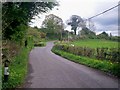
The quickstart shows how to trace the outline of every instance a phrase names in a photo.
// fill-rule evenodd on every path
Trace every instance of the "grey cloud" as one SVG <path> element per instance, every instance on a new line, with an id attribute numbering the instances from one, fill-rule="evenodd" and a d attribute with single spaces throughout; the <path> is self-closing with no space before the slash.
<path id="1" fill-rule="evenodd" d="M 96 23 L 97 23 L 96 28 L 97 28 L 95 32 L 98 33 L 105 31 L 106 32 L 109 34 L 109 33 L 113 33 L 111 34 L 115 36 L 117 35 L 118 37 L 118 22 L 120 24 L 118 21 L 120 21 L 118 19 L 118 15 L 119 11 L 118 13 L 118 8 L 114 8 L 114 9 L 101 15 L 97 17 L 92 19 L 93 22 Z M 100 7 L 96 9 L 96 10 L 100 11 L 102 11 L 107 10 L 104 8 L 110 9 L 108 8 L 107 7 L 109 6 L 110 8 L 110 6 L 109 4 L 106 4 L 104 3 L 101 8 Z M 111 3 L 111 6 L 113 6 L 115 5 L 113 5 Z M 99 8 L 101 9 L 99 10 L 98 10 Z M 107 5 L 108 5 L 108 6 L 105 6 Z"/>
<path id="2" fill-rule="evenodd" d="M 93 21 L 98 23 L 104 26 L 109 25 L 118 25 L 118 10 L 116 9 L 111 12 L 106 13 L 102 15 L 92 19 Z"/>

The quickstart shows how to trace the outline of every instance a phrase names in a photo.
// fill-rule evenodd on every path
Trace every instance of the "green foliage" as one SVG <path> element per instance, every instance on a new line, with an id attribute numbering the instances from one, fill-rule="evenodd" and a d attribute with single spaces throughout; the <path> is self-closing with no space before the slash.
<path id="1" fill-rule="evenodd" d="M 97 35 L 92 31 L 87 28 L 83 28 L 80 32 L 79 30 L 78 39 L 100 39 L 101 40 L 102 39 L 114 41 L 120 41 L 120 37 L 118 36 L 112 36 L 111 32 L 110 35 L 110 36 L 105 32 L 100 33 L 102 34 Z"/>
<path id="2" fill-rule="evenodd" d="M 14 88 L 23 83 L 27 70 L 27 64 L 28 56 L 30 49 L 34 46 L 33 42 L 33 38 L 36 42 L 37 41 L 41 38 L 40 33 L 36 30 L 35 32 L 33 29 L 31 33 L 28 33 L 27 28 L 28 23 L 29 23 L 33 17 L 38 15 L 40 13 L 44 13 L 52 9 L 53 7 L 58 5 L 58 3 L 56 2 L 36 2 L 36 0 L 33 2 L 7 2 L 8 0 L 6 2 L 2 3 L 2 36 L 4 40 L 8 41 L 10 40 L 10 44 L 3 47 L 3 49 L 7 49 L 5 51 L 7 52 L 8 58 L 10 54 L 14 55 L 9 58 L 11 63 L 9 67 L 10 67 L 10 74 L 9 81 L 5 83 L 3 83 L 3 90 L 7 88 Z M 24 46 L 24 41 L 27 39 L 28 44 L 26 48 Z M 42 33 L 42 38 L 45 37 L 44 33 Z M 13 51 L 13 48 L 15 46 L 17 47 L 15 47 Z M 12 41 L 13 43 L 12 45 L 11 43 Z M 14 45 L 17 44 L 18 46 Z M 9 43 L 4 43 L 7 44 Z M 19 51 L 18 49 L 19 46 Z M 15 52 L 15 56 L 14 54 Z"/>
<path id="3" fill-rule="evenodd" d="M 62 40 L 66 41 L 67 40 L 69 39 L 69 41 L 72 41 L 74 38 L 75 37 L 74 32 L 70 31 L 72 32 L 70 32 L 66 30 L 65 29 L 62 33 Z"/>
<path id="4" fill-rule="evenodd" d="M 40 37 L 41 33 L 38 29 L 30 27 L 29 27 L 27 31 L 27 36 L 33 37 L 33 39 L 34 43 L 39 42 L 41 39 L 41 35 Z"/>
<path id="5" fill-rule="evenodd" d="M 33 37 L 34 45 L 37 46 L 45 46 L 46 45 L 44 39 L 46 38 L 46 34 L 43 32 L 42 32 L 37 28 L 35 28 L 29 27 L 27 31 L 27 35 L 31 37 Z"/>
<path id="6" fill-rule="evenodd" d="M 8 88 L 16 88 L 17 87 L 24 82 L 25 77 L 27 73 L 28 61 L 29 52 L 33 47 L 33 43 L 32 38 L 28 38 L 29 43 L 28 41 L 28 46 L 26 49 L 24 46 L 21 50 L 21 51 L 17 56 L 13 57 L 11 61 L 10 60 L 9 70 L 10 68 L 10 73 L 8 82 L 3 82 L 2 85 L 2 89 L 4 90 Z"/>
<path id="7" fill-rule="evenodd" d="M 58 47 L 57 49 L 55 45 L 52 50 L 52 52 L 53 52 L 63 57 L 68 59 L 69 60 L 74 61 L 74 62 L 82 64 L 90 67 L 98 69 L 111 74 L 116 76 L 120 77 L 120 69 L 119 71 L 120 67 L 120 63 L 113 63 L 109 61 L 103 60 L 103 61 L 95 59 L 93 59 L 86 57 L 75 55 L 68 52 L 62 51 L 64 50 L 59 50 Z"/>
<path id="8" fill-rule="evenodd" d="M 54 20 L 47 20 L 49 21 L 45 22 L 45 31 L 44 32 L 53 34 L 53 32 L 54 34 L 56 29 L 54 28 L 56 24 L 52 24 L 54 23 Z"/>
<path id="9" fill-rule="evenodd" d="M 111 36 L 109 39 L 112 41 L 116 41 L 120 42 L 120 36 Z"/>
<path id="10" fill-rule="evenodd" d="M 44 21 L 43 21 L 41 30 L 47 34 L 45 35 L 49 38 L 53 39 L 54 38 L 58 38 L 59 40 L 61 36 L 60 36 L 63 31 L 63 23 L 62 19 L 57 16 L 56 16 L 52 14 L 51 14 L 47 16 L 46 16 Z"/>
<path id="11" fill-rule="evenodd" d="M 120 50 L 117 48 L 109 48 L 111 49 L 107 48 L 97 48 L 96 51 L 97 51 L 96 54 L 97 59 L 101 59 L 110 60 L 114 62 L 120 62 L 120 58 L 119 53 L 120 55 Z"/>
<path id="12" fill-rule="evenodd" d="M 120 62 L 120 55 L 119 57 L 120 51 L 117 49 L 119 48 L 109 48 L 111 49 L 105 48 L 96 48 L 98 49 L 94 48 L 96 49 L 87 47 L 74 46 L 70 45 L 66 45 L 62 44 L 64 45 L 56 45 L 55 47 L 59 49 L 60 50 L 61 50 L 77 55 L 84 56 L 92 58 L 96 58 L 102 60 L 109 60 L 115 62 Z"/>
<path id="13" fill-rule="evenodd" d="M 39 14 L 39 13 L 43 13 L 47 12 L 47 11 L 52 9 L 53 7 L 58 5 L 58 3 L 56 2 L 4 2 L 2 6 L 2 24 L 3 38 L 5 39 L 9 39 L 10 41 L 13 37 L 16 41 L 16 38 L 20 36 L 19 34 L 20 34 L 24 33 L 26 29 L 23 30 L 19 29 L 18 31 L 18 26 L 22 25 L 20 24 L 26 25 L 30 22 L 34 15 L 35 16 Z M 16 29 L 17 31 L 18 34 L 16 34 Z"/>
<path id="14" fill-rule="evenodd" d="M 80 38 L 84 38 L 85 40 L 85 38 L 94 39 L 96 38 L 96 36 L 94 32 L 89 30 L 89 29 L 86 28 L 81 30 L 79 36 L 80 34 Z"/>
<path id="15" fill-rule="evenodd" d="M 25 38 L 26 32 L 27 27 L 24 25 L 19 25 L 21 26 L 17 26 L 14 30 L 10 30 L 13 32 L 10 36 L 11 40 L 16 41 L 18 42 L 23 40 Z"/>
<path id="16" fill-rule="evenodd" d="M 109 39 L 109 35 L 105 32 L 100 33 L 102 34 L 97 35 L 97 38 L 100 39 Z"/>

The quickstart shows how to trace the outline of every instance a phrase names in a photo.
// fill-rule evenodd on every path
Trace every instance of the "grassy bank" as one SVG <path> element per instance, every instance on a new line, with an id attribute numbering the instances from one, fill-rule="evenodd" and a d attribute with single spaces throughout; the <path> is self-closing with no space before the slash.
<path id="1" fill-rule="evenodd" d="M 109 61 L 103 60 L 92 59 L 87 57 L 78 56 L 64 51 L 60 50 L 56 49 L 58 48 L 53 47 L 52 52 L 53 52 L 63 57 L 68 59 L 69 60 L 74 61 L 74 62 L 82 64 L 90 67 L 98 69 L 111 74 L 116 76 L 120 77 L 120 70 L 119 72 L 120 68 L 120 64 L 118 63 L 113 63 Z"/>
<path id="2" fill-rule="evenodd" d="M 29 38 L 28 46 L 26 47 L 22 47 L 20 52 L 17 56 L 13 57 L 10 63 L 9 68 L 10 72 L 9 70 L 10 74 L 9 75 L 9 80 L 6 82 L 2 83 L 2 89 L 5 90 L 7 88 L 13 88 L 17 87 L 23 83 L 26 75 L 27 73 L 28 58 L 30 50 L 33 48 L 33 40 Z"/>

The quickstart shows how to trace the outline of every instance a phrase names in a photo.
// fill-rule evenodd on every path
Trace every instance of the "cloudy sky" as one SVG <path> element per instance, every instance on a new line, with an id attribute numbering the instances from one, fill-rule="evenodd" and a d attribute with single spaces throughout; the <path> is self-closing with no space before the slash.
<path id="1" fill-rule="evenodd" d="M 43 14 L 39 14 L 40 18 L 36 17 L 36 19 L 35 20 L 31 20 L 34 22 L 30 25 L 33 27 L 36 26 L 40 28 L 41 24 L 45 17 L 45 15 L 53 14 L 60 17 L 60 19 L 61 17 L 64 23 L 69 19 L 71 15 L 77 15 L 81 17 L 86 19 L 91 17 L 104 11 L 108 9 L 117 5 L 119 1 L 120 0 L 99 0 L 101 1 L 95 0 L 56 0 L 59 2 L 60 6 L 54 8 L 53 10 L 48 12 L 49 13 Z M 97 34 L 102 33 L 100 32 L 106 31 L 109 35 L 109 33 L 113 33 L 111 34 L 115 36 L 117 35 L 118 37 L 118 8 L 115 8 L 111 10 L 110 11 L 103 14 L 99 16 L 92 19 L 91 20 L 91 26 L 95 25 L 94 26 L 94 30 L 96 33 Z M 71 30 L 71 27 L 69 26 L 67 26 L 66 30 Z"/>

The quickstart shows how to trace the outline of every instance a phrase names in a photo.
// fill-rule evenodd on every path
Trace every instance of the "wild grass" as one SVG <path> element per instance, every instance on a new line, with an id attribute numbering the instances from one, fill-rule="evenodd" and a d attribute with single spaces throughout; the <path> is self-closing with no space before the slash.
<path id="1" fill-rule="evenodd" d="M 33 48 L 33 43 L 32 39 L 29 39 L 28 46 L 26 47 L 22 47 L 21 51 L 20 52 L 17 56 L 13 57 L 10 63 L 9 67 L 9 71 L 10 75 L 9 73 L 9 78 L 7 82 L 4 82 L 2 84 L 2 89 L 4 90 L 10 88 L 15 88 L 22 84 L 24 82 L 27 72 L 28 59 L 30 50 Z M 4 77 L 1 79 L 4 81 Z M 3 68 L 4 70 L 4 67 Z"/>

